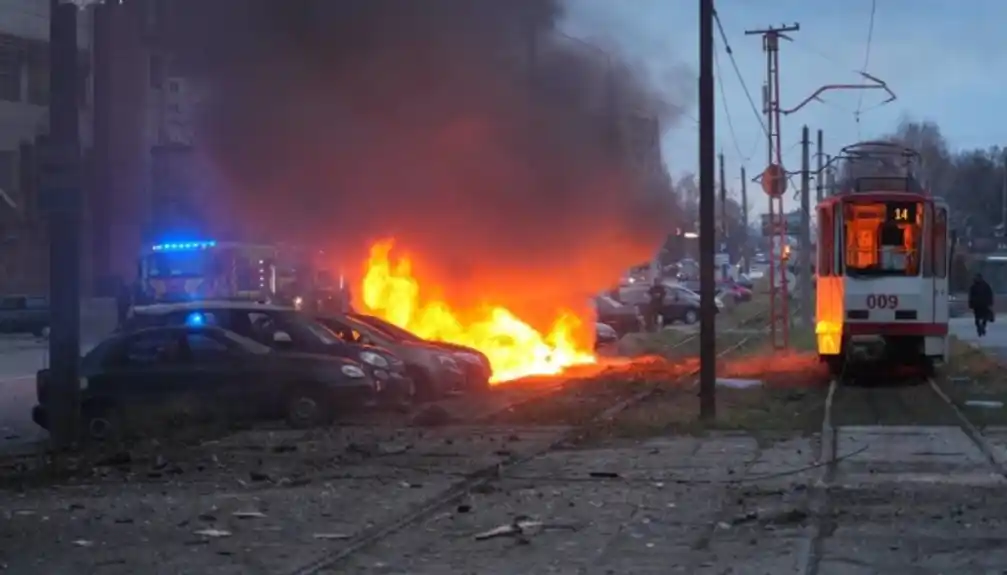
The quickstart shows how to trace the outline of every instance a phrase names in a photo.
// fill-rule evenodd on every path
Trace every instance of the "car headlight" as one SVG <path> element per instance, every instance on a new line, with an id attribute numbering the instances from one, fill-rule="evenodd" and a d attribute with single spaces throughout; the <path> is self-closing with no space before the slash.
<path id="1" fill-rule="evenodd" d="M 361 361 L 369 365 L 380 368 L 387 368 L 389 364 L 387 360 L 379 354 L 369 351 L 365 351 L 360 354 Z"/>
<path id="2" fill-rule="evenodd" d="M 298 296 L 293 299 L 293 304 L 294 308 L 299 310 L 303 308 L 304 301 L 302 297 Z"/>
<path id="3" fill-rule="evenodd" d="M 349 365 L 345 365 L 341 367 L 341 373 L 347 377 L 352 378 L 365 378 L 365 372 L 357 366 Z"/>

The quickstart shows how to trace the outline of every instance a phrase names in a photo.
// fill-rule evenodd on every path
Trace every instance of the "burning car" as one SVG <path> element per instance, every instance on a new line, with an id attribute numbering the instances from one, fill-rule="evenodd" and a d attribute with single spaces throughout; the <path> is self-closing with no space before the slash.
<path id="1" fill-rule="evenodd" d="M 405 337 L 401 332 L 393 332 L 372 321 L 361 321 L 368 316 L 340 314 L 326 314 L 316 316 L 315 320 L 328 329 L 342 340 L 349 343 L 365 345 L 376 345 L 389 349 L 404 362 L 406 372 L 414 383 L 416 393 L 419 398 L 429 400 L 443 397 L 453 392 L 465 392 L 467 380 L 464 368 L 458 363 L 451 352 L 407 332 L 409 337 Z"/>

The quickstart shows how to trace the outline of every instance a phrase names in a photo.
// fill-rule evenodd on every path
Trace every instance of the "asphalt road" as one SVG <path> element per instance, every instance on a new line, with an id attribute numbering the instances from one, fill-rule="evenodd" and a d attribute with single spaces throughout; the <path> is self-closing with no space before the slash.
<path id="1" fill-rule="evenodd" d="M 46 434 L 31 421 L 30 412 L 35 402 L 35 372 L 48 365 L 47 343 L 27 337 L 7 337 L 0 340 L 0 453 L 15 452 L 30 448 L 33 443 L 44 438 Z M 82 351 L 87 351 L 95 342 L 82 340 Z"/>

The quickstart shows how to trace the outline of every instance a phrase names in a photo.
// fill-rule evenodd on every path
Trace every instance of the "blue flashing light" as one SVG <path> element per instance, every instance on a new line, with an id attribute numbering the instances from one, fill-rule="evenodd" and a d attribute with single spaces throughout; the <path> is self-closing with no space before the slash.
<path id="1" fill-rule="evenodd" d="M 202 313 L 198 312 L 193 312 L 187 316 L 185 322 L 186 326 L 191 327 L 201 327 L 205 325 L 206 321 L 205 317 Z"/>
<path id="2" fill-rule="evenodd" d="M 153 251 L 163 252 L 168 251 L 183 251 L 204 250 L 212 248 L 218 245 L 216 241 L 211 240 L 209 241 L 185 242 L 174 242 L 170 243 L 156 244 L 152 247 Z"/>

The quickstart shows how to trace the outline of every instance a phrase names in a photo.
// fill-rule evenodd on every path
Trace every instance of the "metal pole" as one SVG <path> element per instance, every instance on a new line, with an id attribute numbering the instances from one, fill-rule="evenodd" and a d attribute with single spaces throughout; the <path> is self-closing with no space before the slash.
<path id="1" fill-rule="evenodd" d="M 700 343 L 700 419 L 711 420 L 716 417 L 716 383 L 715 282 L 714 269 L 715 235 L 715 142 L 714 41 L 714 11 L 713 0 L 700 0 L 700 25 L 699 131 L 700 245 L 700 286 L 701 308 Z"/>
<path id="2" fill-rule="evenodd" d="M 802 326 L 807 329 L 811 326 L 812 318 L 812 301 L 811 297 L 812 283 L 811 279 L 810 196 L 810 141 L 808 125 L 802 128 L 802 174 L 800 203 L 801 203 L 800 223 L 799 282 Z"/>
<path id="3" fill-rule="evenodd" d="M 817 132 L 817 150 L 816 154 L 817 162 L 817 168 L 815 180 L 816 182 L 816 198 L 817 202 L 821 202 L 824 197 L 824 182 L 823 163 L 824 159 L 823 152 L 823 132 L 820 128 Z"/>
<path id="4" fill-rule="evenodd" d="M 50 0 L 50 97 L 49 112 L 50 132 L 44 178 L 44 205 L 49 211 L 50 270 L 49 277 L 51 320 L 49 345 L 50 365 L 49 421 L 53 442 L 57 448 L 67 448 L 75 442 L 78 428 L 80 400 L 80 388 L 78 379 L 80 344 L 79 253 L 81 200 L 79 127 L 78 122 L 78 86 L 77 7 L 59 0 Z"/>
<path id="5" fill-rule="evenodd" d="M 742 229 L 742 239 L 743 271 L 747 276 L 750 271 L 750 261 L 751 253 L 749 231 L 749 217 L 747 195 L 747 182 L 745 166 L 741 166 L 741 200 L 742 220 L 743 224 Z"/>

